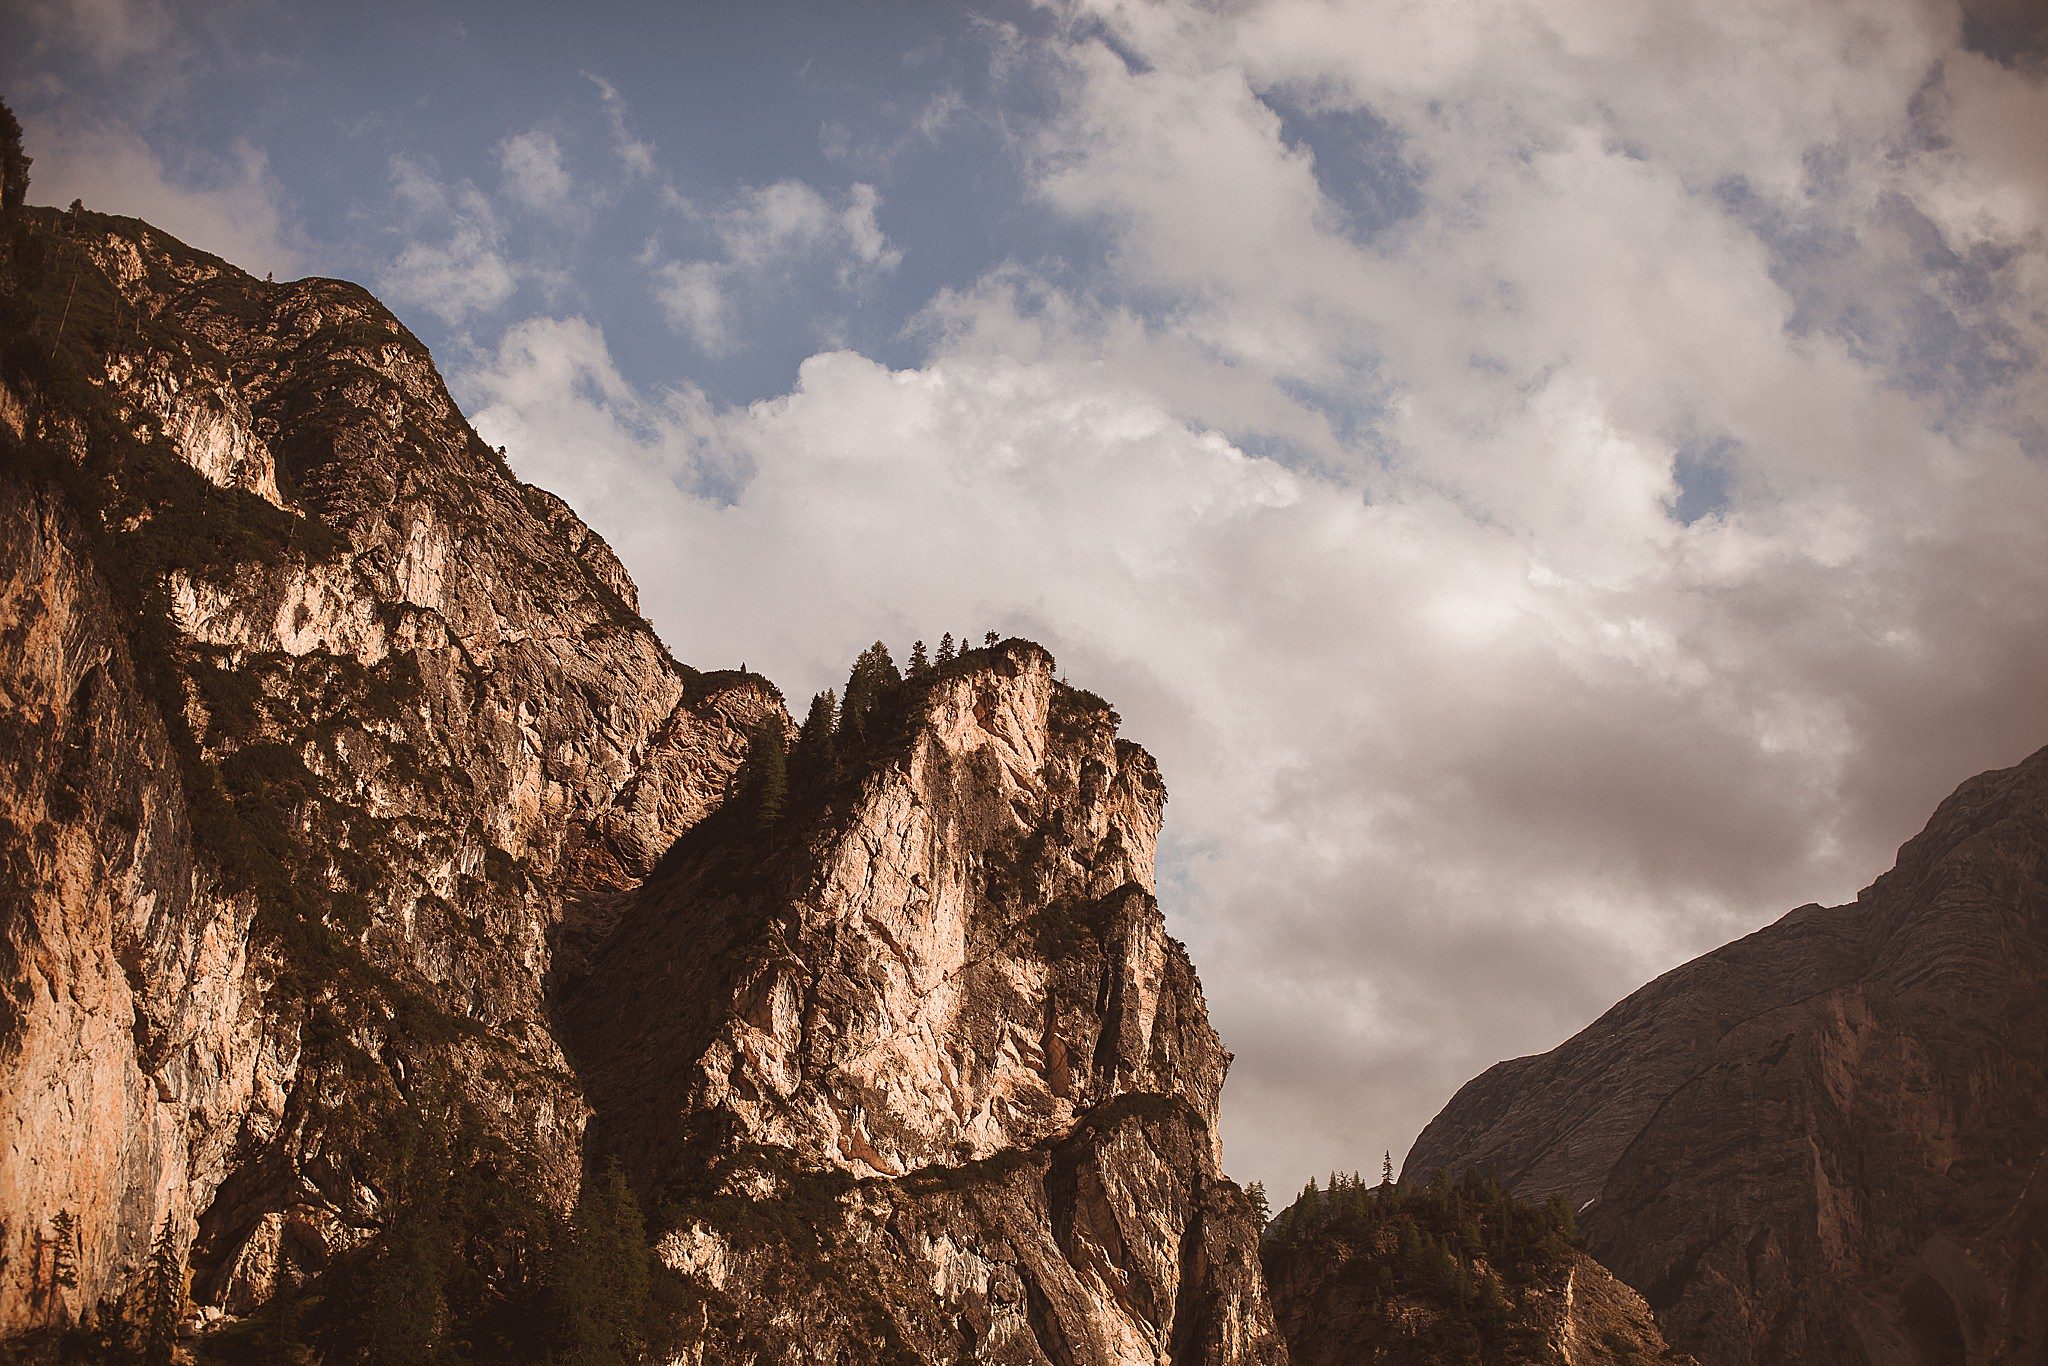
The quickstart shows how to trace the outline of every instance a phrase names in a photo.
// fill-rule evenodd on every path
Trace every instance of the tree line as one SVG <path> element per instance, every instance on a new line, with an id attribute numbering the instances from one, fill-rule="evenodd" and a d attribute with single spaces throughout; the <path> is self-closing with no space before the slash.
<path id="1" fill-rule="evenodd" d="M 1378 1185 L 1369 1184 L 1356 1173 L 1333 1172 L 1322 1184 L 1311 1178 L 1295 1201 L 1268 1224 L 1262 1255 L 1270 1275 L 1297 1275 L 1332 1262 L 1331 1244 L 1342 1245 L 1345 1289 L 1371 1317 L 1381 1318 L 1389 1338 L 1403 1338 L 1410 1348 L 1428 1347 L 1442 1361 L 1490 1360 L 1524 1329 L 1514 1321 L 1515 1307 L 1526 1290 L 1556 1278 L 1579 1237 L 1573 1213 L 1560 1196 L 1537 1205 L 1516 1199 L 1491 1173 L 1473 1168 L 1460 1180 L 1440 1171 L 1420 1190 L 1395 1185 L 1389 1160 Z M 1417 1317 L 1396 1307 L 1434 1311 Z"/>
<path id="2" fill-rule="evenodd" d="M 747 768 L 747 794 L 757 823 L 764 831 L 781 825 L 794 795 L 805 796 L 826 789 L 872 751 L 901 734 L 914 686 L 931 680 L 952 665 L 981 653 L 947 632 L 932 652 L 921 638 L 912 644 L 906 666 L 900 668 L 885 642 L 876 641 L 857 655 L 842 690 L 825 689 L 814 695 L 793 738 L 779 709 L 760 724 L 751 739 Z M 982 651 L 1001 643 L 997 632 L 986 632 Z"/>

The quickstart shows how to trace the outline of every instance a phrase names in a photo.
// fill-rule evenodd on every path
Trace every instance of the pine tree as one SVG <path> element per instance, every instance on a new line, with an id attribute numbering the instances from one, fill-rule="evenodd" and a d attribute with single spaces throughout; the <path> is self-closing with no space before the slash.
<path id="1" fill-rule="evenodd" d="M 553 1361 L 565 1363 L 605 1363 L 634 1360 L 641 1345 L 651 1297 L 652 1260 L 640 1207 L 617 1164 L 610 1163 L 588 1183 L 561 1255 L 556 1260 L 549 1288 L 550 1319 L 558 1336 Z"/>
<path id="2" fill-rule="evenodd" d="M 104 1298 L 64 1334 L 61 1360 L 69 1362 L 116 1363 L 136 1363 L 141 1356 L 134 1325 L 120 1300 Z"/>
<path id="3" fill-rule="evenodd" d="M 1269 1200 L 1263 1182 L 1253 1181 L 1244 1191 L 1258 1225 L 1262 1229 L 1270 1222 L 1271 1216 Z"/>
<path id="4" fill-rule="evenodd" d="M 1486 1320 L 1496 1323 L 1506 1319 L 1510 1306 L 1496 1278 L 1489 1275 L 1480 1282 L 1479 1297 L 1479 1314 Z"/>
<path id="5" fill-rule="evenodd" d="M 836 768 L 837 699 L 829 689 L 815 695 L 798 733 L 790 757 L 790 767 L 794 780 L 801 786 L 814 785 L 828 779 Z"/>
<path id="6" fill-rule="evenodd" d="M 855 660 L 841 701 L 841 732 L 858 745 L 873 737 L 878 719 L 891 694 L 902 678 L 886 646 L 877 640 Z"/>
<path id="7" fill-rule="evenodd" d="M 924 677 L 931 670 L 931 664 L 924 641 L 919 639 L 914 642 L 908 664 L 907 673 L 908 678 L 916 679 Z"/>
<path id="8" fill-rule="evenodd" d="M 154 1244 L 144 1279 L 141 1310 L 141 1345 L 143 1366 L 174 1366 L 178 1325 L 184 1309 L 184 1261 L 178 1249 L 171 1221 L 167 1217 Z"/>
<path id="9" fill-rule="evenodd" d="M 1383 1161 L 1381 1181 L 1381 1187 L 1391 1187 L 1394 1183 L 1394 1174 L 1391 1162 L 1391 1155 L 1390 1150 L 1383 1150 Z"/>
<path id="10" fill-rule="evenodd" d="M 956 649 L 953 636 L 950 632 L 945 632 L 941 637 L 936 656 L 935 663 L 941 666 L 950 662 L 956 657 Z"/>
<path id="11" fill-rule="evenodd" d="M 454 1253 L 447 1214 L 449 1147 L 447 1132 L 432 1123 L 403 1133 L 386 1203 L 383 1225 L 371 1243 L 350 1294 L 354 1305 L 345 1329 L 344 1358 L 381 1363 L 435 1360 L 447 1336 L 450 1318 L 447 1288 Z"/>
<path id="12" fill-rule="evenodd" d="M 992 630 L 986 633 L 984 643 L 987 648 L 993 648 L 999 643 L 1000 637 L 996 631 Z"/>
<path id="13" fill-rule="evenodd" d="M 11 211 L 22 206 L 29 181 L 28 171 L 33 159 L 24 154 L 22 142 L 22 129 L 15 114 L 4 102 L 0 102 L 0 210 Z"/>
<path id="14" fill-rule="evenodd" d="M 780 822 L 786 808 L 788 792 L 787 743 L 785 725 L 780 712 L 776 710 L 763 722 L 755 738 L 753 759 L 755 772 L 754 781 L 758 824 L 765 830 Z"/>

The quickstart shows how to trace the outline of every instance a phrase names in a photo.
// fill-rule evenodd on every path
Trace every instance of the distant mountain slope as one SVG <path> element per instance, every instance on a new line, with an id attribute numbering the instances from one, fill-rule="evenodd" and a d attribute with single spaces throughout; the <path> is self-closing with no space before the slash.
<path id="1" fill-rule="evenodd" d="M 2048 749 L 2017 765 L 1966 781 L 1900 853 L 1896 866 L 1846 907 L 1808 907 L 1648 984 L 1552 1053 L 1500 1064 L 1466 1085 L 1418 1139 L 1404 1166 L 1403 1183 L 1480 1165 L 1531 1199 L 1560 1193 L 1577 1206 L 1590 1251 L 1649 1298 L 1677 1342 L 1710 1363 L 2012 1363 L 2048 1361 Z"/>

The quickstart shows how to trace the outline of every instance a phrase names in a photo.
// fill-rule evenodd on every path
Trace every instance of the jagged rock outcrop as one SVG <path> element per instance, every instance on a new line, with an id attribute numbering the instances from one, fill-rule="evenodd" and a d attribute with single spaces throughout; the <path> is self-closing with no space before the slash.
<path id="1" fill-rule="evenodd" d="M 1149 755 L 1117 737 L 1114 713 L 1056 680 L 1052 659 L 1036 646 L 1010 641 L 903 684 L 901 732 L 766 832 L 740 815 L 713 817 L 678 844 L 579 980 L 564 987 L 567 1040 L 590 1089 L 594 1146 L 619 1157 L 661 1208 L 662 1255 L 702 1296 L 702 1320 L 677 1346 L 687 1359 L 865 1361 L 882 1345 L 902 1360 L 1092 1363 L 1272 1361 L 1280 1353 L 1260 1289 L 1249 1206 L 1218 1168 L 1217 1105 L 1228 1057 L 1208 1024 L 1192 965 L 1166 932 L 1151 887 L 1164 790 Z"/>
<path id="2" fill-rule="evenodd" d="M 1812 906 L 1657 979 L 1550 1054 L 1500 1064 L 1465 1086 L 1418 1140 L 1404 1165 L 1404 1184 L 1440 1169 L 1489 1168 L 1524 1196 L 1562 1195 L 1577 1206 L 1591 1252 L 1649 1299 L 1675 1340 L 1709 1363 L 2015 1363 L 2048 1357 L 2048 921 L 2048 749 L 2018 765 L 1966 781 L 1900 854 L 1896 866 L 1845 907 Z"/>
<path id="3" fill-rule="evenodd" d="M 310 1285 L 308 1338 L 410 1273 L 388 1233 L 456 1163 L 465 1207 L 505 1221 L 462 1231 L 463 1294 L 534 1299 L 539 1252 L 587 1237 L 561 1221 L 598 1163 L 619 1159 L 647 1206 L 671 1277 L 661 1337 L 673 1359 L 712 1361 L 1278 1362 L 1245 1199 L 1219 1171 L 1215 1111 L 1226 1065 L 1184 951 L 1166 935 L 1150 879 L 1164 787 L 1104 705 L 1059 683 L 1044 652 L 1019 641 L 973 653 L 891 695 L 889 730 L 801 786 L 772 829 L 736 794 L 781 697 L 759 677 L 680 666 L 637 615 L 635 588 L 611 550 L 558 499 L 520 484 L 462 420 L 420 344 L 364 291 L 337 281 L 260 282 L 137 221 L 25 208 L 0 227 L 0 1145 L 0 1352 L 132 1291 L 159 1230 L 190 1255 L 194 1301 L 232 1319 Z M 419 1331 L 439 1331 L 458 1310 L 427 1286 Z"/>

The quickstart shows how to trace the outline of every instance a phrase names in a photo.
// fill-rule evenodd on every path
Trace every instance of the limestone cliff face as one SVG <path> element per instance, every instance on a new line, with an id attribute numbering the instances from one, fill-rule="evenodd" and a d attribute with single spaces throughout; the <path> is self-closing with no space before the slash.
<path id="1" fill-rule="evenodd" d="M 552 1032 L 544 991 L 553 932 L 575 904 L 634 884 L 677 835 L 719 802 L 745 754 L 748 728 L 780 703 L 760 679 L 705 677 L 676 665 L 638 616 L 617 559 L 555 499 L 520 485 L 465 425 L 419 344 L 363 291 L 330 280 L 268 286 L 129 220 L 42 214 L 18 224 L 8 265 L 9 325 L 39 328 L 48 356 L 17 345 L 4 375 L 10 456 L 1 490 L 0 702 L 6 727 L 0 832 L 7 887 L 0 1092 L 0 1334 L 74 1315 L 125 1285 L 166 1219 L 192 1241 L 200 1298 L 243 1309 L 376 1227 L 381 1179 L 360 1135 L 405 1108 L 422 1074 L 447 1075 L 558 1200 L 576 1189 L 585 1106 Z M 69 300 L 62 337 L 49 298 L 58 290 Z"/>
<path id="2" fill-rule="evenodd" d="M 1104 705 L 1059 683 L 1046 653 L 1021 641 L 973 653 L 892 695 L 891 722 L 766 826 L 746 802 L 749 755 L 782 699 L 760 678 L 678 665 L 636 613 L 636 591 L 611 550 L 558 499 L 520 484 L 462 420 L 421 346 L 365 292 L 337 281 L 261 282 L 132 220 L 26 209 L 0 228 L 0 799 L 0 1343 L 68 1322 L 129 1290 L 159 1229 L 190 1254 L 195 1302 L 230 1319 L 366 1259 L 405 1205 L 406 1165 L 432 1126 L 459 1116 L 466 1166 L 560 1214 L 596 1160 L 619 1158 L 648 1207 L 676 1287 L 661 1345 L 671 1359 L 713 1361 L 1277 1362 L 1245 1199 L 1219 1171 L 1215 1114 L 1228 1056 L 1207 1023 L 1194 972 L 1151 896 L 1163 785 Z M 489 1288 L 522 1275 L 520 1236 L 482 1249 L 468 1280 Z"/>
<path id="3" fill-rule="evenodd" d="M 1248 1207 L 1217 1165 L 1216 1110 L 1228 1057 L 1208 1024 L 1192 966 L 1165 930 L 1151 887 L 1164 790 L 1149 755 L 1117 738 L 1113 712 L 1057 682 L 1051 658 L 1036 646 L 1012 641 L 905 684 L 903 730 L 847 779 L 811 793 L 772 829 L 720 816 L 685 838 L 627 911 L 583 978 L 565 988 L 567 1039 L 589 1085 L 595 1146 L 617 1155 L 666 1208 L 662 1254 L 703 1296 L 703 1318 L 674 1348 L 684 1360 L 864 1360 L 877 1342 L 905 1361 L 1127 1362 L 1276 1361 L 1280 1352 L 1260 1290 Z"/>
<path id="4" fill-rule="evenodd" d="M 93 1304 L 132 1273 L 160 1219 L 189 1220 L 222 1179 L 242 1119 L 274 1104 L 298 1051 L 290 1030 L 267 1031 L 245 938 L 253 908 L 250 898 L 212 895 L 193 858 L 185 799 L 160 723 L 142 703 L 123 636 L 73 520 L 59 504 L 10 481 L 0 485 L 0 591 L 9 607 L 0 639 L 0 854 L 5 939 L 0 939 L 0 1236 L 0 1335 Z"/>
<path id="5" fill-rule="evenodd" d="M 1403 1182 L 1443 1169 L 1488 1166 L 1526 1196 L 1560 1193 L 1578 1206 L 1591 1251 L 1650 1300 L 1679 1342 L 1708 1362 L 1982 1363 L 2042 1360 L 2048 1346 L 2048 938 L 2048 750 L 2015 767 L 1967 781 L 1901 851 L 1897 865 L 1846 907 L 1809 907 L 1652 982 L 1552 1053 L 1501 1064 L 1467 1085 L 1415 1143 Z"/>

